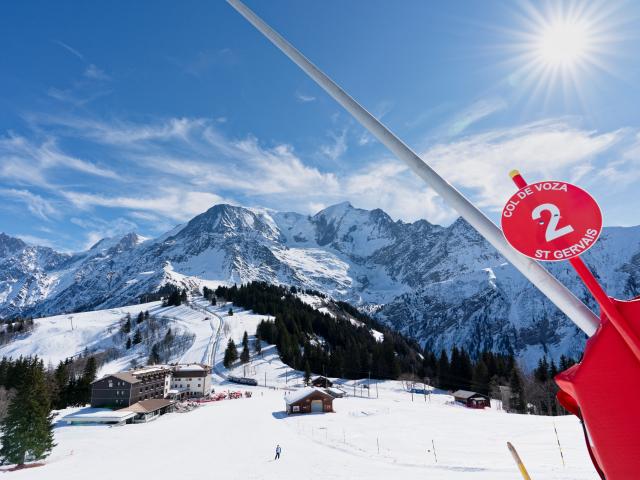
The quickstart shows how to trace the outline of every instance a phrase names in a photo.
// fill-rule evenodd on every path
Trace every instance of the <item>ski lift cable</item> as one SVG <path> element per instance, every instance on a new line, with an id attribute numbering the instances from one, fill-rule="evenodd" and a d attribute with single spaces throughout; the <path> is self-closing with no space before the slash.
<path id="1" fill-rule="evenodd" d="M 508 244 L 501 231 L 490 219 L 426 163 L 376 118 L 364 108 L 285 39 L 239 0 L 227 0 L 227 2 L 261 33 L 286 55 L 354 117 L 374 136 L 407 165 L 433 189 L 512 264 L 583 331 L 590 337 L 594 334 L 599 324 L 599 318 L 565 286 L 547 271 L 541 264 L 519 253 Z"/>

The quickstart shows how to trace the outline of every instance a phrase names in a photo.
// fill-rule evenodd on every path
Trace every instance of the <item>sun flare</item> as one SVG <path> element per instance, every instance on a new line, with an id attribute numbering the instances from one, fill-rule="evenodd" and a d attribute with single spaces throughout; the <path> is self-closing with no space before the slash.
<path id="1" fill-rule="evenodd" d="M 540 60 L 550 66 L 570 67 L 574 66 L 577 62 L 584 60 L 589 51 L 589 47 L 590 33 L 586 22 L 581 22 L 574 20 L 561 20 L 544 27 L 540 33 L 539 39 L 535 47 L 540 58 Z"/>
<path id="2" fill-rule="evenodd" d="M 613 60 L 618 53 L 615 48 L 628 34 L 625 25 L 628 20 L 621 18 L 617 10 L 604 0 L 589 2 L 570 0 L 563 2 L 544 3 L 522 0 L 514 14 L 516 29 L 505 30 L 511 38 L 507 46 L 509 55 L 507 63 L 511 69 L 507 81 L 513 87 L 517 88 L 517 94 L 531 104 L 559 105 L 557 101 L 579 104 L 585 108 L 587 96 L 595 92 L 594 87 L 605 76 L 616 74 Z"/>

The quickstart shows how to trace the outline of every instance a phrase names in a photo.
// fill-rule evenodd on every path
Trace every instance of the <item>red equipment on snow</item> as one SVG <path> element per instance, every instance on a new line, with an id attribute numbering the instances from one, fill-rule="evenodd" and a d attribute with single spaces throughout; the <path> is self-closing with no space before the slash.
<path id="1" fill-rule="evenodd" d="M 637 399 L 640 395 L 640 362 L 631 350 L 608 318 L 603 313 L 597 333 L 588 339 L 582 361 L 554 377 L 560 389 L 558 399 L 563 407 L 580 418 L 584 423 L 587 443 L 593 462 L 601 477 L 611 480 L 637 478 L 640 471 L 640 416 L 636 412 L 630 413 L 633 403 L 628 403 L 628 399 Z M 637 331 L 640 317 L 640 299 L 625 301 L 611 299 L 614 305 L 629 327 Z"/>
<path id="2" fill-rule="evenodd" d="M 640 431 L 640 415 L 630 414 L 624 403 L 628 398 L 635 399 L 640 395 L 640 336 L 640 298 L 630 301 L 617 300 L 607 296 L 593 274 L 578 256 L 572 256 L 569 261 L 598 303 L 601 311 L 600 324 L 595 333 L 588 339 L 581 362 L 558 374 L 554 379 L 560 388 L 557 397 L 563 407 L 582 420 L 588 450 L 595 467 L 602 479 L 612 480 L 637 478 L 640 471 L 640 443 L 637 436 Z M 514 182 L 521 190 L 528 186 L 519 172 L 514 171 L 510 173 Z M 619 400 L 612 393 L 613 389 L 624 384 L 624 390 L 619 390 Z M 593 208 L 585 205 L 574 205 L 574 209 Z"/>

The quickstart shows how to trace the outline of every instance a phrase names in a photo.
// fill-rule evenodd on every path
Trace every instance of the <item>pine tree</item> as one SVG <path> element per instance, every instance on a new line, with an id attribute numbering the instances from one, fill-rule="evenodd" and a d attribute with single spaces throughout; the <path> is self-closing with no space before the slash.
<path id="1" fill-rule="evenodd" d="M 121 328 L 121 331 L 126 334 L 130 333 L 131 329 L 131 324 L 130 317 L 127 317 L 124 323 Z"/>
<path id="2" fill-rule="evenodd" d="M 97 369 L 98 369 L 96 360 L 94 356 L 90 356 L 87 360 L 84 368 L 82 377 L 89 383 L 93 382 L 97 377 Z"/>
<path id="3" fill-rule="evenodd" d="M 546 359 L 546 357 L 542 357 L 539 361 L 536 369 L 534 369 L 534 377 L 538 382 L 542 383 L 546 382 L 549 378 L 549 365 Z"/>
<path id="4" fill-rule="evenodd" d="M 240 359 L 243 364 L 249 362 L 250 358 L 248 335 L 246 331 L 245 331 L 243 336 L 242 345 L 242 350 L 241 354 Z"/>
<path id="5" fill-rule="evenodd" d="M 54 407 L 58 409 L 66 408 L 68 405 L 67 390 L 67 386 L 69 379 L 69 374 L 67 364 L 61 361 L 60 361 L 54 372 L 55 397 L 52 399 Z"/>
<path id="6" fill-rule="evenodd" d="M 257 333 L 254 342 L 254 352 L 257 354 L 261 354 L 261 339 L 259 335 Z"/>
<path id="7" fill-rule="evenodd" d="M 133 344 L 136 345 L 142 342 L 142 337 L 139 329 L 136 329 L 133 340 Z"/>
<path id="8" fill-rule="evenodd" d="M 449 389 L 450 387 L 449 377 L 450 373 L 450 366 L 447 354 L 445 350 L 443 349 L 438 360 L 437 366 L 437 370 L 438 382 L 440 388 L 445 389 Z"/>
<path id="9" fill-rule="evenodd" d="M 476 391 L 483 394 L 488 395 L 490 389 L 489 382 L 490 382 L 488 369 L 484 361 L 480 358 L 476 364 L 474 370 L 473 375 L 472 388 Z"/>
<path id="10" fill-rule="evenodd" d="M 510 409 L 518 413 L 526 413 L 527 409 L 527 403 L 525 395 L 523 381 L 520 373 L 517 367 L 514 367 L 511 372 L 510 383 L 511 394 L 510 401 Z"/>
<path id="11" fill-rule="evenodd" d="M 464 348 L 461 347 L 459 357 L 459 381 L 460 387 L 467 390 L 471 388 L 471 384 L 473 376 L 473 367 L 469 355 Z"/>
<path id="12" fill-rule="evenodd" d="M 150 365 L 153 365 L 161 363 L 159 351 L 157 343 L 156 345 L 155 343 L 152 347 L 150 355 L 147 363 Z"/>
<path id="13" fill-rule="evenodd" d="M 231 308 L 229 308 L 228 312 L 228 316 L 233 316 L 233 309 Z"/>
<path id="14" fill-rule="evenodd" d="M 97 363 L 94 356 L 90 356 L 87 360 L 84 367 L 82 376 L 81 376 L 76 385 L 75 403 L 78 403 L 82 405 L 89 403 L 91 395 L 91 383 L 96 379 L 97 373 Z"/>
<path id="15" fill-rule="evenodd" d="M 228 368 L 237 360 L 238 356 L 237 349 L 235 343 L 233 339 L 229 339 L 227 347 L 225 351 L 223 362 L 224 366 Z"/>
<path id="16" fill-rule="evenodd" d="M 132 338 L 128 337 L 127 336 L 126 347 L 127 350 L 131 348 L 132 344 L 131 339 Z"/>
<path id="17" fill-rule="evenodd" d="M 144 314 L 141 310 L 138 315 L 136 321 L 137 324 L 139 324 L 143 322 L 145 318 Z"/>
<path id="18" fill-rule="evenodd" d="M 304 383 L 305 385 L 309 385 L 311 378 L 311 369 L 308 361 L 305 361 L 304 374 Z"/>
<path id="19" fill-rule="evenodd" d="M 25 376 L 14 397 L 9 404 L 7 415 L 0 426 L 0 431 L 2 435 L 2 446 L 0 450 L 0 458 L 5 462 L 20 465 L 25 463 L 27 455 L 36 460 L 42 459 L 48 456 L 54 446 L 53 437 L 53 429 L 49 395 L 47 389 L 43 365 L 41 361 L 36 359 L 31 360 Z"/>

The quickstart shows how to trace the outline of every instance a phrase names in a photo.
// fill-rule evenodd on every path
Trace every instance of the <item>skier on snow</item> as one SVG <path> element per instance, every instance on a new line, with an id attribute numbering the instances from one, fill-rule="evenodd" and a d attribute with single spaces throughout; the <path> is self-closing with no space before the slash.
<path id="1" fill-rule="evenodd" d="M 281 452 L 281 448 L 279 444 L 278 444 L 276 448 L 275 460 L 279 459 L 280 457 Z"/>

